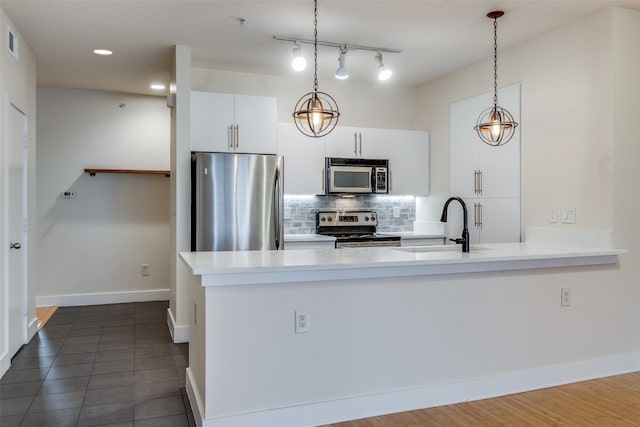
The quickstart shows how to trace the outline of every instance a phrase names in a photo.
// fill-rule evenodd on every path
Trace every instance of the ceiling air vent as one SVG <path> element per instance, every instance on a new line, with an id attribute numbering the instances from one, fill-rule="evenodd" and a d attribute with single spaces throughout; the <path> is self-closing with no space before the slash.
<path id="1" fill-rule="evenodd" d="M 19 61 L 19 43 L 18 39 L 11 28 L 7 27 L 8 32 L 7 39 L 8 46 L 7 46 L 9 51 L 16 60 Z"/>

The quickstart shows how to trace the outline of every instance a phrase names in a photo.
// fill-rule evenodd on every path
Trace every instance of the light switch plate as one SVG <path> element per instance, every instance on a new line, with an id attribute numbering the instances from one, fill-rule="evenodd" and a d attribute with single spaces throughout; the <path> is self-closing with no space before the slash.
<path id="1" fill-rule="evenodd" d="M 576 223 L 576 208 L 574 207 L 562 207 L 561 212 L 561 219 L 562 223 L 568 224 L 572 224 Z"/>
<path id="2" fill-rule="evenodd" d="M 552 207 L 549 209 L 548 216 L 548 222 L 551 223 L 557 223 L 557 209 L 556 207 Z"/>

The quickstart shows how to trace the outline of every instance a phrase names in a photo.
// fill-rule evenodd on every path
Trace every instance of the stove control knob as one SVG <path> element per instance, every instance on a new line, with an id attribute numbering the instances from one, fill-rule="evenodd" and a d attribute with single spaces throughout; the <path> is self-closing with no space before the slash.
<path id="1" fill-rule="evenodd" d="M 331 222 L 333 218 L 330 216 L 326 219 L 330 222 Z"/>
<path id="2" fill-rule="evenodd" d="M 367 221 L 369 221 L 369 217 L 367 216 L 365 216 L 364 220 Z"/>
<path id="3" fill-rule="evenodd" d="M 371 216 L 371 221 L 375 221 L 375 219 L 376 219 L 374 215 Z"/>
<path id="4" fill-rule="evenodd" d="M 326 218 L 325 217 L 321 217 L 321 220 L 319 221 L 324 222 L 326 221 Z"/>

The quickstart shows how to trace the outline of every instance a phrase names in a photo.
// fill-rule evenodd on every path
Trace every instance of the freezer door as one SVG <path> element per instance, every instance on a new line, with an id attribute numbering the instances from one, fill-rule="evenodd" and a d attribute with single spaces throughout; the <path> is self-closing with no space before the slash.
<path id="1" fill-rule="evenodd" d="M 195 241 L 195 251 L 226 251 L 283 249 L 284 243 L 283 218 L 283 182 L 284 161 L 282 156 L 270 155 L 223 153 L 194 153 L 192 158 L 193 178 L 195 185 L 193 209 L 195 209 L 195 233 L 191 233 Z"/>

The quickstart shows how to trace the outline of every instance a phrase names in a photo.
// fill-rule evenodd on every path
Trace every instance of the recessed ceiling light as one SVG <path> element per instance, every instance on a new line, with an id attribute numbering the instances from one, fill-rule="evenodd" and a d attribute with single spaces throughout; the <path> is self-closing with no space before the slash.
<path id="1" fill-rule="evenodd" d="M 93 52 L 95 54 L 105 56 L 111 55 L 114 53 L 110 50 L 106 49 L 94 49 Z"/>
<path id="2" fill-rule="evenodd" d="M 154 83 L 150 85 L 150 88 L 154 90 L 163 90 L 165 89 L 165 85 L 161 83 Z"/>

